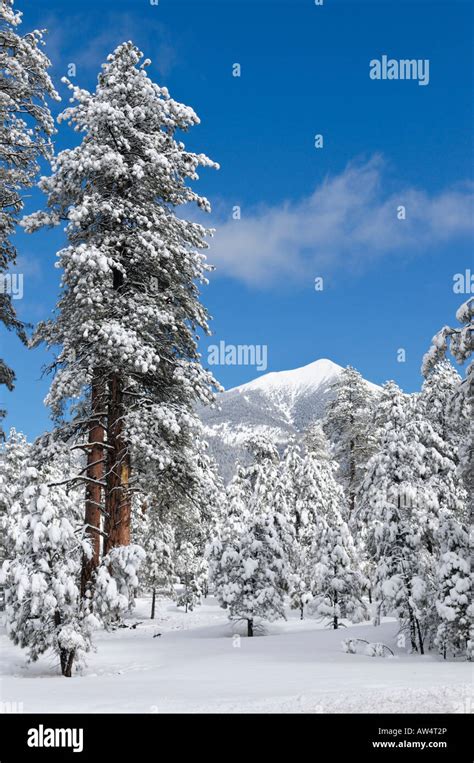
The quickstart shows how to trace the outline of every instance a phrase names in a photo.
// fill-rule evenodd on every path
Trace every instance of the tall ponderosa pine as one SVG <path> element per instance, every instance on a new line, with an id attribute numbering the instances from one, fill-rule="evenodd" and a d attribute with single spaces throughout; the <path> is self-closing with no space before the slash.
<path id="1" fill-rule="evenodd" d="M 72 435 L 87 453 L 86 521 L 93 546 L 92 569 L 85 569 L 86 584 L 98 562 L 102 533 L 104 553 L 130 541 L 131 496 L 137 480 L 132 469 L 153 471 L 156 483 L 166 469 L 172 478 L 175 471 L 173 463 L 193 440 L 194 402 L 211 400 L 213 378 L 201 368 L 196 339 L 197 328 L 207 331 L 207 314 L 199 300 L 198 282 L 206 282 L 205 237 L 210 232 L 201 225 L 178 217 L 175 208 L 193 202 L 207 212 L 210 203 L 191 189 L 186 181 L 198 179 L 197 168 L 218 166 L 204 155 L 189 152 L 175 134 L 200 122 L 193 110 L 171 99 L 166 89 L 151 82 L 145 70 L 149 63 L 131 42 L 120 45 L 102 68 L 95 94 L 69 84 L 75 104 L 62 113 L 61 120 L 69 123 L 84 137 L 78 147 L 61 152 L 55 161 L 53 176 L 41 180 L 41 187 L 48 197 L 48 209 L 31 216 L 25 223 L 28 231 L 66 221 L 69 245 L 59 252 L 59 266 L 63 271 L 63 288 L 55 319 L 37 327 L 36 342 L 62 348 L 50 368 L 56 373 L 47 399 L 65 437 Z M 64 412 L 72 399 L 75 403 L 69 423 L 64 425 Z"/>
<path id="2" fill-rule="evenodd" d="M 14 11 L 13 0 L 0 0 L 0 261 L 0 322 L 9 330 L 15 330 L 22 341 L 26 341 L 24 326 L 17 318 L 6 279 L 8 268 L 15 263 L 17 254 L 12 238 L 18 218 L 24 207 L 22 192 L 33 186 L 38 172 L 38 161 L 41 157 L 50 158 L 52 151 L 51 136 L 54 132 L 54 123 L 47 104 L 47 97 L 58 99 L 47 71 L 51 64 L 42 50 L 44 32 L 36 30 L 21 36 L 17 31 L 21 21 L 21 13 Z M 15 378 L 13 370 L 0 357 L 0 383 L 12 390 Z M 0 411 L 0 420 L 6 414 Z"/>
<path id="3" fill-rule="evenodd" d="M 332 385 L 334 399 L 329 403 L 326 413 L 324 424 L 324 429 L 333 446 L 334 456 L 339 465 L 339 479 L 344 488 L 348 503 L 349 516 L 353 513 L 355 502 L 355 496 L 363 474 L 363 469 L 373 451 L 373 442 L 371 428 L 371 410 L 373 403 L 373 397 L 367 384 L 358 371 L 349 366 L 340 373 Z"/>

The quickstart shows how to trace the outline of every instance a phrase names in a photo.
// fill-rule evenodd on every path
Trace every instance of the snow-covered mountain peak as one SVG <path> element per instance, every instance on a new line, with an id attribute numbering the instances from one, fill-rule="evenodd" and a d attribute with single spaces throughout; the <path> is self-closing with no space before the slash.
<path id="1" fill-rule="evenodd" d="M 320 359 L 300 368 L 270 373 L 260 376 L 252 381 L 228 390 L 218 396 L 218 408 L 203 408 L 200 412 L 212 454 L 216 459 L 226 480 L 231 477 L 238 462 L 244 463 L 249 458 L 244 444 L 250 435 L 257 433 L 267 435 L 282 451 L 291 437 L 301 435 L 313 422 L 321 420 L 334 393 L 332 385 L 337 376 L 343 371 L 342 367 L 328 359 Z M 367 382 L 370 389 L 376 393 L 379 389 L 376 385 Z"/>
<path id="2" fill-rule="evenodd" d="M 342 367 L 328 359 L 319 359 L 305 366 L 295 369 L 268 373 L 240 386 L 233 388 L 233 391 L 238 391 L 244 393 L 251 390 L 259 390 L 263 392 L 269 392 L 272 390 L 280 390 L 287 389 L 302 390 L 302 388 L 316 388 L 327 381 L 331 381 L 343 370 Z"/>

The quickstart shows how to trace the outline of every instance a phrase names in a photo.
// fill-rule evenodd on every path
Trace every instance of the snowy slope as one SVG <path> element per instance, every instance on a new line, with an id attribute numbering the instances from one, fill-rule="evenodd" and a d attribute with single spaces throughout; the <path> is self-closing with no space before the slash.
<path id="1" fill-rule="evenodd" d="M 229 390 L 218 396 L 218 409 L 202 408 L 199 412 L 205 427 L 211 453 L 217 461 L 226 480 L 231 477 L 237 461 L 246 462 L 246 454 L 242 444 L 253 433 L 266 434 L 283 449 L 291 436 L 298 436 L 313 422 L 322 418 L 327 404 L 331 397 L 331 385 L 344 368 L 327 359 L 320 359 L 301 368 L 265 374 L 248 383 Z M 376 393 L 380 388 L 367 381 L 368 386 Z"/>
<path id="2" fill-rule="evenodd" d="M 132 621 L 137 627 L 97 633 L 97 651 L 88 655 L 88 665 L 83 674 L 67 680 L 60 675 L 56 661 L 48 654 L 31 664 L 26 663 L 25 653 L 9 641 L 0 622 L 0 679 L 2 700 L 23 703 L 24 713 L 78 712 L 149 713 L 190 712 L 265 713 L 269 712 L 352 713 L 469 712 L 472 705 L 472 669 L 470 663 L 445 660 L 436 655 L 414 656 L 397 645 L 398 623 L 388 619 L 378 627 L 365 623 L 334 631 L 315 619 L 298 620 L 298 613 L 288 611 L 288 620 L 268 625 L 266 636 L 236 639 L 233 634 L 241 632 L 241 627 L 229 624 L 226 614 L 212 597 L 187 615 L 169 600 L 158 601 L 156 621 L 149 621 L 150 600 L 140 600 Z M 394 658 L 375 658 L 360 654 L 345 654 L 341 646 L 341 640 L 354 637 L 383 642 L 392 647 Z"/>

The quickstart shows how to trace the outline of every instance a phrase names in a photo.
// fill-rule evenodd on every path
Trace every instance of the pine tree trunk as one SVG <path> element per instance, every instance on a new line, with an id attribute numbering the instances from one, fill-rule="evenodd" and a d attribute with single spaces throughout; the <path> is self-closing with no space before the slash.
<path id="1" fill-rule="evenodd" d="M 64 654 L 64 663 L 63 676 L 68 677 L 72 677 L 72 668 L 73 666 L 75 653 L 73 651 L 69 652 L 65 651 Z"/>
<path id="2" fill-rule="evenodd" d="M 418 636 L 420 654 L 423 655 L 424 653 L 424 648 L 420 624 L 418 618 L 415 618 L 415 620 Z"/>
<path id="3" fill-rule="evenodd" d="M 252 637 L 254 636 L 253 623 L 253 619 L 247 619 L 247 635 L 248 637 Z"/>
<path id="4" fill-rule="evenodd" d="M 350 517 L 354 516 L 355 502 L 355 481 L 356 473 L 354 452 L 355 446 L 354 440 L 351 439 L 350 444 L 350 474 L 349 503 Z M 351 416 L 351 425 L 353 425 L 353 419 Z"/>
<path id="5" fill-rule="evenodd" d="M 411 648 L 412 652 L 417 652 L 418 650 L 416 635 L 415 621 L 411 607 L 408 607 L 409 615 L 409 628 Z"/>
<path id="6" fill-rule="evenodd" d="M 104 461 L 104 450 L 103 446 L 105 431 L 101 418 L 101 409 L 104 404 L 103 394 L 104 386 L 97 374 L 91 385 L 91 418 L 89 432 L 87 455 L 87 475 L 88 481 L 86 485 L 85 516 L 86 533 L 90 541 L 92 552 L 92 558 L 83 557 L 81 577 L 81 596 L 84 597 L 91 580 L 92 576 L 100 561 L 100 531 L 103 500 L 103 484 L 105 474 Z"/>
<path id="7" fill-rule="evenodd" d="M 154 619 L 155 617 L 156 594 L 156 590 L 157 589 L 153 588 L 152 593 L 152 599 L 151 614 L 150 619 Z"/>
<path id="8" fill-rule="evenodd" d="M 75 655 L 75 651 L 68 651 L 65 649 L 59 649 L 59 655 L 61 671 L 62 675 L 66 677 L 72 677 L 72 669 L 74 661 Z M 54 622 L 57 633 L 61 623 L 61 615 L 59 611 L 55 611 L 54 616 Z"/>
<path id="9" fill-rule="evenodd" d="M 374 626 L 376 627 L 380 626 L 381 622 L 381 616 L 382 612 L 383 600 L 381 601 L 376 602 L 374 618 Z"/>
<path id="10" fill-rule="evenodd" d="M 300 604 L 300 620 L 303 620 L 304 618 L 304 605 L 302 604 Z"/>
<path id="11" fill-rule="evenodd" d="M 127 443 L 124 438 L 123 425 L 124 410 L 122 381 L 118 375 L 114 374 L 111 378 L 109 386 L 108 424 L 107 431 L 108 454 L 107 467 L 106 512 L 104 551 L 105 555 L 113 548 L 119 546 L 130 545 L 131 506 L 131 497 L 129 486 L 131 469 Z"/>

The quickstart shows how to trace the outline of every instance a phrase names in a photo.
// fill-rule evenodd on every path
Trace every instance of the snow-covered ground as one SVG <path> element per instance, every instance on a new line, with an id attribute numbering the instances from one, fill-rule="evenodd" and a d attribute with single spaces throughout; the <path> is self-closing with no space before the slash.
<path id="1" fill-rule="evenodd" d="M 321 713 L 344 712 L 427 712 L 472 713 L 472 668 L 469 663 L 444 661 L 434 655 L 422 657 L 409 655 L 397 646 L 397 623 L 387 620 L 378 629 L 366 623 L 333 632 L 311 618 L 300 622 L 293 612 L 287 621 L 267 625 L 267 635 L 250 638 L 235 636 L 239 629 L 228 623 L 225 612 L 210 597 L 203 605 L 186 614 L 168 600 L 160 600 L 155 621 L 149 621 L 149 600 L 141 599 L 128 624 L 137 626 L 96 634 L 97 651 L 89 655 L 87 667 L 82 674 L 69 679 L 61 677 L 52 657 L 45 656 L 34 664 L 26 665 L 25 654 L 9 641 L 2 626 L 0 632 L 1 701 L 23 703 L 23 712 L 308 712 Z M 384 642 L 394 650 L 395 658 L 384 658 L 344 653 L 340 641 L 350 637 Z"/>

